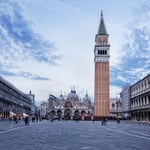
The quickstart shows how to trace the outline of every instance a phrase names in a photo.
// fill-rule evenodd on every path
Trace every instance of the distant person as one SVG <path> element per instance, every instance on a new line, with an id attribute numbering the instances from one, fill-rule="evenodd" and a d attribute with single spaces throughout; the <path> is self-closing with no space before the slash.
<path id="1" fill-rule="evenodd" d="M 35 122 L 35 116 L 32 117 L 32 122 Z"/>
<path id="2" fill-rule="evenodd" d="M 102 127 L 104 125 L 106 125 L 107 120 L 108 119 L 104 118 L 101 123 Z"/>
<path id="3" fill-rule="evenodd" d="M 24 119 L 25 122 L 25 126 L 29 125 L 29 117 L 26 116 Z"/>
<path id="4" fill-rule="evenodd" d="M 120 119 L 118 117 L 117 122 L 118 123 L 120 123 Z"/>
<path id="5" fill-rule="evenodd" d="M 18 122 L 17 117 L 15 116 L 13 117 L 14 123 L 15 124 L 19 123 Z"/>
<path id="6" fill-rule="evenodd" d="M 40 117 L 36 116 L 36 122 L 38 122 L 39 118 Z"/>

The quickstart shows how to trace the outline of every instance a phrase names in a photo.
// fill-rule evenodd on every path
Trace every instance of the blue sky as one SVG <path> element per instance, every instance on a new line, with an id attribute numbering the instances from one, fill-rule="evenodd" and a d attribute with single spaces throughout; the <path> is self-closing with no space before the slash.
<path id="1" fill-rule="evenodd" d="M 94 88 L 94 52 L 95 36 L 97 32 L 100 19 L 100 12 L 103 10 L 106 27 L 109 34 L 110 52 L 110 89 L 111 97 L 116 97 L 120 93 L 122 86 L 134 83 L 149 73 L 150 73 L 150 26 L 150 2 L 143 0 L 127 0 L 123 1 L 117 0 L 109 0 L 106 2 L 102 0 L 38 0 L 34 1 L 28 0 L 24 1 L 16 0 L 5 0 L 0 2 L 0 48 L 1 52 L 0 59 L 0 75 L 9 81 L 24 92 L 28 93 L 30 89 L 35 95 L 37 101 L 47 100 L 50 93 L 59 96 L 61 91 L 66 95 L 70 91 L 71 86 L 75 86 L 77 92 L 81 98 L 88 92 L 91 98 L 93 98 Z"/>

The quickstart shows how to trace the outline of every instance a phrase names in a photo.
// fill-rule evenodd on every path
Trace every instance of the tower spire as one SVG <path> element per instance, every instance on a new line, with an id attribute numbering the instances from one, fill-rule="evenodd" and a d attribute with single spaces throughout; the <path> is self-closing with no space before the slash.
<path id="1" fill-rule="evenodd" d="M 104 21 L 103 16 L 103 11 L 101 9 L 101 17 L 98 31 L 98 35 L 107 35 L 107 33 Z"/>
<path id="2" fill-rule="evenodd" d="M 103 17 L 103 10 L 101 10 L 101 17 Z"/>

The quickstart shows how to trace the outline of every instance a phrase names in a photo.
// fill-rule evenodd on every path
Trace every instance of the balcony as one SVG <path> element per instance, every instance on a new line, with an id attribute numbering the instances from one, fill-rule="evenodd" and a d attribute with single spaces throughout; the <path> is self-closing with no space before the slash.
<path id="1" fill-rule="evenodd" d="M 150 108 L 150 105 L 146 105 L 142 106 L 133 106 L 135 107 L 131 106 L 131 110 L 137 110 L 146 109 Z"/>
<path id="2" fill-rule="evenodd" d="M 131 92 L 131 98 L 133 98 L 140 95 L 144 94 L 148 92 L 150 92 L 150 88 L 146 88 L 148 89 L 145 89 L 141 91 Z"/>

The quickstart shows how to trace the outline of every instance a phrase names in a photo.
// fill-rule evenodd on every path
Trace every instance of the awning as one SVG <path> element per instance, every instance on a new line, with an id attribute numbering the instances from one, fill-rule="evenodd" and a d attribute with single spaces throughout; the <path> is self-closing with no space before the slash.
<path id="1" fill-rule="evenodd" d="M 30 115 L 23 113 L 24 118 L 25 117 L 28 117 Z"/>
<path id="2" fill-rule="evenodd" d="M 14 112 L 10 111 L 9 113 L 9 117 L 17 116 L 16 115 Z"/>

